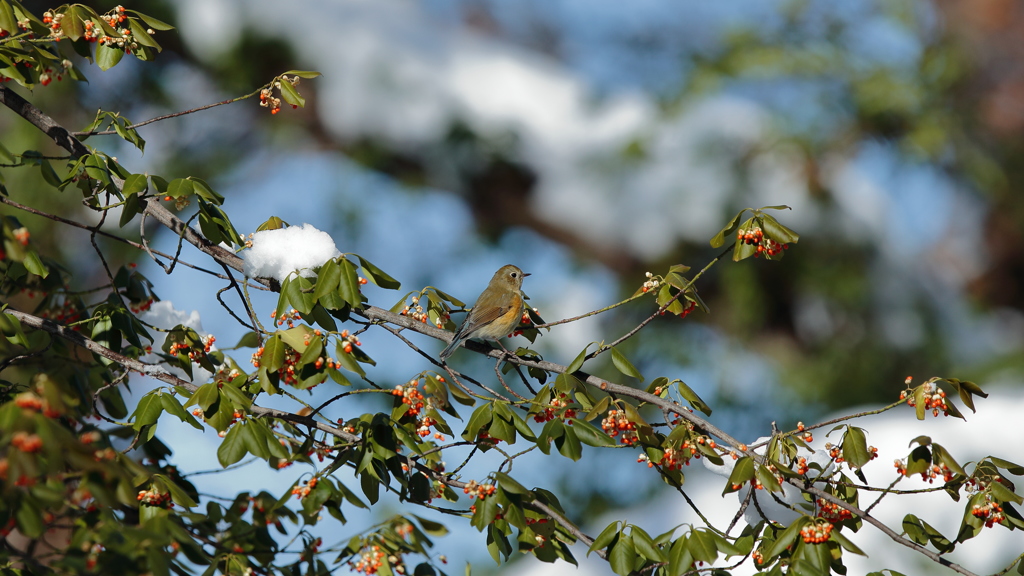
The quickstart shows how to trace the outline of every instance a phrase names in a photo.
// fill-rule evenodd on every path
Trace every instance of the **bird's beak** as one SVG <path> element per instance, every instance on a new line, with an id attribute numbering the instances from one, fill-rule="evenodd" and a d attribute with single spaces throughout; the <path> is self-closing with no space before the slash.
<path id="1" fill-rule="evenodd" d="M 524 278 L 531 275 L 531 273 L 525 273 L 525 271 L 522 275 L 523 278 L 524 276 Z"/>

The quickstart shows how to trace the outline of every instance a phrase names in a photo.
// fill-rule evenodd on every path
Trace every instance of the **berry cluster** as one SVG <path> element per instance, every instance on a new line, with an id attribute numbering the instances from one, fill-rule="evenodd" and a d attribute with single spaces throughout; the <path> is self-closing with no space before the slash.
<path id="1" fill-rule="evenodd" d="M 27 246 L 30 238 L 30 234 L 29 230 L 25 227 L 20 227 L 12 232 L 13 235 L 16 241 L 23 246 Z"/>
<path id="2" fill-rule="evenodd" d="M 984 520 L 985 526 L 991 528 L 994 524 L 1003 523 L 1005 519 L 1002 507 L 998 503 L 989 501 L 985 505 L 976 504 L 972 507 L 971 514 L 975 517 Z"/>
<path id="3" fill-rule="evenodd" d="M 43 445 L 42 439 L 37 434 L 29 434 L 23 431 L 19 431 L 14 434 L 10 442 L 11 446 L 25 453 L 34 453 L 38 452 L 42 449 Z"/>
<path id="4" fill-rule="evenodd" d="M 265 107 L 270 109 L 271 114 L 277 114 L 281 106 L 281 99 L 272 95 L 275 88 L 279 91 L 281 90 L 281 82 L 286 82 L 293 86 L 297 86 L 300 80 L 299 76 L 290 77 L 283 75 L 280 79 L 276 81 L 269 87 L 262 89 L 260 93 L 260 106 Z M 294 104 L 292 108 L 298 108 Z"/>
<path id="5" fill-rule="evenodd" d="M 340 338 L 342 338 L 344 342 L 342 349 L 344 353 L 351 354 L 353 346 L 361 346 L 361 343 L 355 334 L 350 334 L 348 330 L 343 330 L 340 334 Z"/>
<path id="6" fill-rule="evenodd" d="M 607 416 L 601 421 L 601 426 L 605 433 L 614 438 L 621 435 L 621 443 L 628 445 L 636 444 L 638 440 L 635 423 L 628 420 L 625 411 L 613 409 L 608 411 Z"/>
<path id="7" fill-rule="evenodd" d="M 940 412 L 945 416 L 949 416 L 949 409 L 945 401 L 946 394 L 943 390 L 939 389 L 934 382 L 928 382 L 924 384 L 924 394 L 925 410 L 931 410 L 934 417 L 938 416 Z M 916 407 L 916 402 L 913 396 L 906 390 L 902 390 L 900 396 L 901 400 L 906 399 L 908 407 Z M 908 385 L 913 380 L 908 375 L 906 382 Z"/>
<path id="8" fill-rule="evenodd" d="M 276 320 L 276 325 L 281 326 L 287 322 L 288 328 L 294 327 L 294 323 L 302 320 L 301 314 L 293 308 L 291 310 L 283 313 L 280 318 L 277 318 L 277 311 L 276 309 L 271 312 L 271 318 Z"/>
<path id="9" fill-rule="evenodd" d="M 800 475 L 804 475 L 808 473 L 809 469 L 806 457 L 801 457 L 796 460 L 795 472 Z"/>
<path id="10" fill-rule="evenodd" d="M 316 455 L 319 462 L 323 462 L 327 456 L 329 456 L 336 449 L 332 446 L 320 443 L 315 443 L 313 448 L 307 452 L 307 456 L 311 456 Z"/>
<path id="11" fill-rule="evenodd" d="M 159 492 L 153 488 L 149 490 L 142 490 L 138 492 L 137 499 L 139 501 L 140 505 L 163 508 L 172 508 L 171 494 Z"/>
<path id="12" fill-rule="evenodd" d="M 96 450 L 93 454 L 94 460 L 98 462 L 106 460 L 107 461 L 112 461 L 116 459 L 118 455 L 117 451 L 110 447 L 100 450 Z"/>
<path id="13" fill-rule="evenodd" d="M 349 565 L 353 571 L 369 575 L 376 574 L 383 565 L 385 557 L 385 555 L 378 545 L 374 545 L 363 549 L 358 561 L 350 562 Z"/>
<path id="14" fill-rule="evenodd" d="M 436 420 L 428 416 L 424 416 L 423 418 L 417 421 L 417 426 L 416 433 L 421 437 L 425 437 L 431 434 L 430 428 L 438 423 Z M 445 438 L 441 432 L 435 432 L 433 436 L 435 439 L 443 441 Z"/>
<path id="15" fill-rule="evenodd" d="M 491 495 L 495 492 L 496 488 L 493 484 L 487 483 L 479 483 L 472 479 L 463 489 L 464 493 L 469 495 L 470 499 L 476 498 L 483 499 Z"/>
<path id="16" fill-rule="evenodd" d="M 203 347 L 201 351 L 192 347 L 191 345 L 184 343 L 172 343 L 169 347 L 168 354 L 175 357 L 179 354 L 186 354 L 190 361 L 194 362 L 198 362 L 200 358 L 200 354 L 203 354 L 211 352 L 213 345 L 216 340 L 215 336 L 210 335 L 201 339 Z"/>
<path id="17" fill-rule="evenodd" d="M 105 547 L 101 543 L 96 543 L 91 546 L 86 548 L 90 551 L 86 559 L 86 567 L 89 572 L 94 571 L 98 563 L 99 557 L 100 554 L 105 551 Z"/>
<path id="18" fill-rule="evenodd" d="M 318 478 L 314 477 L 307 482 L 303 482 L 301 486 L 296 486 L 292 489 L 291 493 L 301 500 L 307 496 L 316 486 L 318 482 Z"/>
<path id="19" fill-rule="evenodd" d="M 417 389 L 420 383 L 419 379 L 412 379 L 405 385 L 396 385 L 391 394 L 395 396 L 401 397 L 402 403 L 409 406 L 407 414 L 413 416 L 418 415 L 425 406 L 424 395 Z"/>
<path id="20" fill-rule="evenodd" d="M 929 483 L 933 483 L 936 478 L 941 476 L 944 482 L 949 482 L 955 477 L 955 473 L 945 464 L 934 464 L 920 473 L 921 477 Z M 905 460 L 897 459 L 894 462 L 894 466 L 897 470 L 897 473 L 907 477 L 911 476 L 907 469 Z"/>
<path id="21" fill-rule="evenodd" d="M 810 544 L 819 544 L 828 541 L 833 528 L 833 524 L 823 519 L 817 519 L 814 523 L 804 526 L 801 530 L 801 536 L 804 542 Z"/>
<path id="22" fill-rule="evenodd" d="M 679 449 L 669 447 L 665 449 L 662 459 L 658 464 L 663 470 L 679 470 L 684 466 L 688 466 L 690 462 L 691 458 L 699 458 L 700 454 L 693 450 L 689 442 L 685 441 Z M 646 463 L 649 468 L 655 465 L 646 454 L 641 454 L 636 461 L 639 463 Z"/>
<path id="23" fill-rule="evenodd" d="M 156 299 L 150 295 L 147 299 L 137 302 L 129 302 L 129 308 L 132 312 L 137 314 L 149 310 Z"/>
<path id="24" fill-rule="evenodd" d="M 655 289 L 660 285 L 660 280 L 654 277 L 652 273 L 649 271 L 645 273 L 647 280 L 642 284 L 641 290 L 644 294 Z"/>
<path id="25" fill-rule="evenodd" d="M 423 323 L 428 323 L 429 319 L 429 314 L 425 311 L 423 307 L 419 302 L 419 296 L 412 296 L 410 305 L 405 306 L 399 315 L 408 316 Z M 436 327 L 441 328 L 444 326 L 446 320 L 450 318 L 450 314 L 446 313 L 440 316 L 435 324 Z"/>
<path id="26" fill-rule="evenodd" d="M 788 248 L 788 244 L 781 244 L 769 238 L 766 238 L 760 226 L 745 230 L 741 229 L 737 231 L 737 240 L 747 245 L 752 245 L 756 246 L 756 250 L 755 257 L 764 254 L 769 257 L 775 256 Z"/>
<path id="27" fill-rule="evenodd" d="M 842 463 L 846 461 L 842 455 L 842 447 L 838 445 L 834 445 L 831 443 L 826 443 L 824 446 L 832 460 L 837 463 Z M 878 456 L 878 448 L 870 445 L 867 449 L 871 453 L 870 460 L 875 460 Z"/>
<path id="28" fill-rule="evenodd" d="M 837 522 L 852 519 L 853 515 L 850 511 L 836 504 L 821 498 L 817 498 L 817 505 L 820 511 L 820 516 L 833 522 Z"/>
<path id="29" fill-rule="evenodd" d="M 15 404 L 24 410 L 38 412 L 42 412 L 45 417 L 52 418 L 56 418 L 62 415 L 60 411 L 50 406 L 49 402 L 45 399 L 41 397 L 35 392 L 29 391 L 18 394 L 15 398 Z"/>
<path id="30" fill-rule="evenodd" d="M 571 402 L 566 393 L 560 393 L 557 398 L 552 398 L 549 405 L 541 412 L 537 413 L 534 417 L 535 422 L 542 423 L 555 419 L 557 417 L 568 420 L 577 416 L 575 408 L 568 408 Z"/>
<path id="31" fill-rule="evenodd" d="M 813 441 L 813 434 L 809 431 L 805 431 L 806 428 L 804 423 L 801 421 L 797 423 L 797 431 L 801 433 L 800 436 L 804 441 L 809 443 Z"/>

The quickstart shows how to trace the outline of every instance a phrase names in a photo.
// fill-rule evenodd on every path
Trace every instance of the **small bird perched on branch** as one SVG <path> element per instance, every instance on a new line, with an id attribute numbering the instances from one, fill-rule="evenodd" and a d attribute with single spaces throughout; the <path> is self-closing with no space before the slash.
<path id="1" fill-rule="evenodd" d="M 496 272 L 456 332 L 451 342 L 440 354 L 442 361 L 446 360 L 463 341 L 472 338 L 495 341 L 510 334 L 518 325 L 523 313 L 524 299 L 521 290 L 523 279 L 530 275 L 513 265 L 505 265 Z"/>

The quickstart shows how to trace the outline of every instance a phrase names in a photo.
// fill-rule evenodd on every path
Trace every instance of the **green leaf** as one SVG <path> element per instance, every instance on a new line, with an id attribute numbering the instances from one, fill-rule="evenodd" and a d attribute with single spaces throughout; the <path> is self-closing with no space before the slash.
<path id="1" fill-rule="evenodd" d="M 714 248 L 718 248 L 724 245 L 727 234 L 728 235 L 736 229 L 739 221 L 746 209 L 744 209 L 731 219 L 729 223 L 714 236 L 710 241 L 710 245 Z"/>
<path id="2" fill-rule="evenodd" d="M 192 183 L 194 192 L 200 197 L 212 204 L 220 206 L 224 201 L 224 197 L 215 191 L 202 179 L 194 177 L 190 177 L 189 179 Z"/>
<path id="3" fill-rule="evenodd" d="M 667 562 L 668 560 L 663 551 L 657 546 L 652 538 L 647 533 L 637 526 L 632 526 L 631 530 L 631 534 L 636 551 L 649 560 L 660 562 Z"/>
<path id="4" fill-rule="evenodd" d="M 391 289 L 400 289 L 401 283 L 361 256 L 357 256 L 360 262 L 363 271 L 367 278 L 382 288 Z"/>
<path id="5" fill-rule="evenodd" d="M 82 11 L 74 5 L 70 5 L 66 10 L 60 24 L 61 31 L 72 41 L 76 41 L 81 37 L 84 32 L 84 26 L 82 20 Z"/>
<path id="6" fill-rule="evenodd" d="M 26 253 L 22 263 L 29 272 L 45 279 L 49 274 L 49 268 L 43 264 L 37 253 L 33 250 L 26 251 Z"/>
<path id="7" fill-rule="evenodd" d="M 618 348 L 612 348 L 612 362 L 618 370 L 619 372 L 643 382 L 644 378 L 643 376 L 622 352 L 619 352 Z"/>
<path id="8" fill-rule="evenodd" d="M 263 353 L 260 359 L 260 366 L 271 372 L 276 372 L 283 366 L 286 346 L 282 340 L 279 334 L 275 334 L 274 336 L 266 340 L 264 344 Z"/>
<path id="9" fill-rule="evenodd" d="M 309 79 L 316 78 L 323 75 L 319 72 L 315 71 L 290 70 L 282 74 L 288 76 L 298 76 L 302 78 Z"/>
<path id="10" fill-rule="evenodd" d="M 571 374 L 579 370 L 582 366 L 586 358 L 588 351 L 589 347 L 592 343 L 586 346 L 569 365 L 565 372 Z"/>
<path id="11" fill-rule="evenodd" d="M 512 478 L 506 474 L 501 472 L 496 472 L 494 476 L 503 490 L 509 493 L 523 495 L 528 494 L 529 490 Z"/>
<path id="12" fill-rule="evenodd" d="M 690 387 L 680 380 L 676 380 L 674 381 L 681 396 L 689 402 L 692 407 L 709 416 L 712 414 L 712 410 Z"/>
<path id="13" fill-rule="evenodd" d="M 290 82 L 285 80 L 280 80 L 278 84 L 282 98 L 289 104 L 295 106 L 304 107 L 305 103 L 305 99 L 301 96 Z"/>
<path id="14" fill-rule="evenodd" d="M 217 452 L 218 460 L 223 467 L 227 467 L 241 460 L 247 452 L 241 430 L 245 427 L 237 424 L 229 428 Z"/>
<path id="15" fill-rule="evenodd" d="M 51 164 L 47 159 L 40 160 L 39 165 L 43 179 L 52 186 L 58 188 L 61 186 L 62 182 L 60 178 L 56 173 Z"/>
<path id="16" fill-rule="evenodd" d="M 162 408 L 168 413 L 179 418 L 182 422 L 186 422 L 198 430 L 202 430 L 203 426 L 198 422 L 194 416 L 184 409 L 175 397 L 171 394 L 160 394 Z"/>
<path id="17" fill-rule="evenodd" d="M 19 31 L 17 24 L 17 19 L 11 5 L 5 0 L 0 0 L 0 30 L 6 31 L 10 35 L 16 35 Z"/>
<path id="18" fill-rule="evenodd" d="M 20 532 L 29 538 L 35 539 L 42 536 L 44 528 L 42 511 L 37 508 L 32 499 L 24 498 L 15 516 L 18 528 Z"/>
<path id="19" fill-rule="evenodd" d="M 1010 490 L 999 481 L 994 481 L 989 484 L 988 488 L 993 497 L 994 497 L 1001 502 L 1013 502 L 1019 505 L 1019 504 L 1024 503 L 1024 498 L 1023 498 Z"/>
<path id="20" fill-rule="evenodd" d="M 133 13 L 147 25 L 147 26 L 156 30 L 165 31 L 174 29 L 174 27 L 166 23 L 151 16 L 130 9 L 126 11 Z"/>
<path id="21" fill-rule="evenodd" d="M 844 460 L 857 468 L 861 468 L 871 460 L 871 454 L 868 450 L 866 439 L 863 429 L 852 426 L 848 426 L 842 442 L 842 451 Z"/>
<path id="22" fill-rule="evenodd" d="M 755 477 L 755 466 L 751 457 L 747 456 L 743 456 L 736 461 L 725 488 L 723 495 L 736 491 L 745 484 Z"/>
<path id="23" fill-rule="evenodd" d="M 230 383 L 225 383 L 221 390 L 225 396 L 229 398 L 234 406 L 238 407 L 246 411 L 250 410 L 252 402 L 241 390 Z"/>
<path id="24" fill-rule="evenodd" d="M 289 304 L 303 315 L 309 314 L 312 308 L 314 301 L 312 290 L 313 286 L 310 280 L 301 276 L 296 276 L 288 283 L 286 287 L 282 287 L 282 294 L 286 294 Z"/>
<path id="25" fill-rule="evenodd" d="M 365 377 L 366 373 L 353 356 L 352 354 L 345 352 L 343 344 L 339 341 L 336 345 L 336 352 L 335 357 L 338 363 L 342 364 L 342 367 L 349 371 L 357 374 L 362 377 Z M 352 346 L 352 351 L 355 352 L 356 348 Z"/>
<path id="26" fill-rule="evenodd" d="M 167 190 L 166 195 L 172 198 L 181 198 L 187 196 L 191 196 L 195 191 L 195 183 L 187 178 L 176 178 L 167 185 Z"/>
<path id="27" fill-rule="evenodd" d="M 587 556 L 594 551 L 601 550 L 613 543 L 620 533 L 619 528 L 620 522 L 616 521 L 608 525 L 594 540 L 587 552 Z"/>
<path id="28" fill-rule="evenodd" d="M 595 447 L 612 447 L 616 446 L 616 441 L 595 426 L 584 420 L 576 419 L 571 419 L 570 421 L 578 439 L 584 444 Z"/>
<path id="29" fill-rule="evenodd" d="M 689 536 L 689 549 L 695 560 L 700 562 L 711 563 L 717 558 L 717 547 L 715 541 L 708 532 L 701 530 L 693 530 Z"/>
<path id="30" fill-rule="evenodd" d="M 1015 475 L 1024 475 L 1024 466 L 996 457 L 989 457 L 988 459 L 994 464 L 1000 468 L 1005 470 Z"/>
<path id="31" fill-rule="evenodd" d="M 147 394 L 141 398 L 135 410 L 132 415 L 134 417 L 133 428 L 137 431 L 141 430 L 144 426 L 150 425 L 156 422 L 163 410 L 163 406 L 159 392 L 155 391 Z"/>
<path id="32" fill-rule="evenodd" d="M 801 531 L 804 526 L 812 521 L 806 517 L 801 517 L 794 521 L 784 530 L 780 533 L 774 543 L 764 556 L 765 561 L 769 562 L 779 555 L 795 542 Z"/>
<path id="33" fill-rule="evenodd" d="M 137 193 L 132 193 L 125 196 L 125 200 L 122 209 L 121 215 L 119 221 L 119 227 L 123 227 L 131 221 L 135 216 L 141 212 L 139 200 Z"/>
<path id="34" fill-rule="evenodd" d="M 139 21 L 129 17 L 128 21 L 132 36 L 137 43 L 154 49 L 160 52 L 161 48 L 158 42 L 156 42 L 143 26 L 139 22 Z"/>
<path id="35" fill-rule="evenodd" d="M 339 294 L 344 301 L 348 303 L 354 308 L 362 308 L 362 300 L 359 290 L 358 275 L 354 264 L 346 258 L 342 257 L 339 261 L 341 268 L 341 274 L 339 280 Z"/>
<path id="36" fill-rule="evenodd" d="M 763 232 L 769 238 L 779 243 L 784 244 L 797 243 L 799 240 L 799 235 L 792 230 L 780 224 L 774 217 L 762 213 L 761 221 Z"/>
<path id="37" fill-rule="evenodd" d="M 767 466 L 759 466 L 756 471 L 756 476 L 766 491 L 772 493 L 781 491 L 782 487 L 777 478 L 768 468 Z"/>
<path id="38" fill-rule="evenodd" d="M 108 70 L 118 64 L 124 55 L 124 51 L 112 48 L 103 43 L 98 43 L 96 49 L 96 54 L 95 58 L 97 66 L 104 71 Z"/>
<path id="39" fill-rule="evenodd" d="M 581 457 L 582 453 L 582 446 L 574 428 L 570 426 L 566 426 L 561 437 L 555 440 L 556 445 L 560 453 L 564 456 L 574 461 L 578 461 Z"/>
<path id="40" fill-rule="evenodd" d="M 319 271 L 313 296 L 314 301 L 318 301 L 326 295 L 330 293 L 334 293 L 338 288 L 341 276 L 341 269 L 336 259 L 331 259 L 324 263 Z"/>
<path id="41" fill-rule="evenodd" d="M 152 480 L 171 494 L 173 501 L 177 504 L 186 508 L 191 508 L 198 505 L 183 489 L 170 479 L 161 474 L 153 474 Z"/>
<path id="42" fill-rule="evenodd" d="M 693 557 L 688 548 L 688 538 L 684 536 L 679 538 L 673 543 L 669 553 L 669 557 L 668 574 L 674 576 L 680 575 L 690 568 L 693 563 Z"/>
<path id="43" fill-rule="evenodd" d="M 621 534 L 618 540 L 612 547 L 608 556 L 608 561 L 614 573 L 620 576 L 626 576 L 632 572 L 634 563 L 636 558 L 636 552 L 632 536 Z"/>
<path id="44" fill-rule="evenodd" d="M 830 535 L 832 539 L 836 541 L 841 547 L 852 553 L 866 557 L 868 555 L 863 551 L 838 530 L 833 530 Z"/>
<path id="45" fill-rule="evenodd" d="M 912 514 L 907 514 L 902 523 L 903 530 L 912 541 L 921 545 L 925 545 L 929 542 L 927 536 L 919 518 Z"/>
<path id="46" fill-rule="evenodd" d="M 195 392 L 190 401 L 190 405 L 193 402 L 197 403 L 204 412 L 208 412 L 211 407 L 219 401 L 220 397 L 216 384 L 212 383 L 208 383 L 203 385 Z"/>

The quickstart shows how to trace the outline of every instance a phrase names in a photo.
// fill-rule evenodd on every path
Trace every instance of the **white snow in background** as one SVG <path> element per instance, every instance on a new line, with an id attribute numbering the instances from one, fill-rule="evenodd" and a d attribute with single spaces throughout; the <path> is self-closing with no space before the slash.
<path id="1" fill-rule="evenodd" d="M 168 300 L 154 301 L 149 309 L 139 314 L 138 317 L 147 324 L 166 330 L 170 330 L 180 325 L 193 329 L 199 336 L 204 338 L 210 334 L 203 329 L 199 311 L 193 310 L 189 313 L 175 309 L 173 303 Z M 141 362 L 153 364 L 160 364 L 167 372 L 184 380 L 198 384 L 206 382 L 214 375 L 197 364 L 193 364 L 191 378 L 180 368 L 167 365 L 155 352 L 140 357 Z M 152 351 L 160 351 L 166 338 L 166 332 L 148 329 L 149 334 L 153 337 Z"/>
<path id="2" fill-rule="evenodd" d="M 331 236 L 309 224 L 303 224 L 274 230 L 265 230 L 254 233 L 252 237 L 252 246 L 241 253 L 244 260 L 244 272 L 247 277 L 264 277 L 275 278 L 281 283 L 292 273 L 308 277 L 316 276 L 312 270 L 328 261 L 341 255 Z"/>

